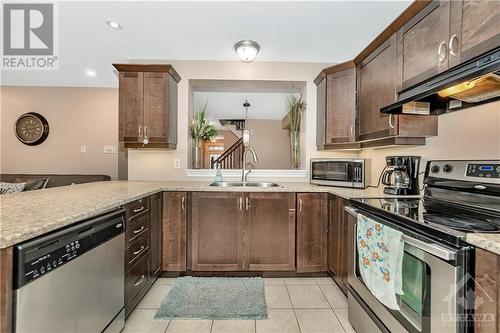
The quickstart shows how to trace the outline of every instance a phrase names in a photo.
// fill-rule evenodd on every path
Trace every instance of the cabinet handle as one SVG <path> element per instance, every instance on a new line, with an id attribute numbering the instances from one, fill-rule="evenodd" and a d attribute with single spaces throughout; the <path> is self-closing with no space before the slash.
<path id="1" fill-rule="evenodd" d="M 389 123 L 390 128 L 393 129 L 394 129 L 394 124 L 392 120 L 393 114 L 390 114 L 389 117 L 388 121 Z"/>
<path id="2" fill-rule="evenodd" d="M 147 134 L 147 126 L 144 126 L 144 135 L 143 144 L 148 144 L 149 142 L 149 138 Z"/>
<path id="3" fill-rule="evenodd" d="M 143 226 L 141 226 L 141 228 L 134 230 L 133 233 L 135 234 L 139 233 L 143 231 L 145 227 Z"/>
<path id="4" fill-rule="evenodd" d="M 182 210 L 185 210 L 185 199 L 184 195 L 181 199 L 181 206 Z"/>
<path id="5" fill-rule="evenodd" d="M 438 57 L 438 62 L 439 64 L 444 63 L 447 57 L 447 49 L 446 51 L 447 46 L 445 41 L 442 41 L 439 46 L 438 49 L 438 53 L 437 51 Z"/>
<path id="6" fill-rule="evenodd" d="M 241 196 L 238 200 L 239 210 L 242 211 L 243 211 L 243 199 Z"/>
<path id="7" fill-rule="evenodd" d="M 145 207 L 143 206 L 145 205 L 142 206 L 139 208 L 133 210 L 134 213 L 137 213 L 143 211 Z"/>
<path id="8" fill-rule="evenodd" d="M 144 250 L 145 247 L 144 246 L 140 246 L 142 247 L 138 250 L 133 252 L 133 255 L 136 255 L 140 253 Z"/>
<path id="9" fill-rule="evenodd" d="M 448 48 L 449 50 L 449 54 L 454 57 L 457 55 L 455 50 L 454 47 L 454 41 L 455 39 L 458 43 L 458 38 L 456 34 L 453 34 L 450 39 L 449 42 Z"/>
<path id="10" fill-rule="evenodd" d="M 354 125 L 351 125 L 350 128 L 350 133 L 352 137 L 353 133 Z"/>
<path id="11" fill-rule="evenodd" d="M 142 284 L 143 280 L 144 282 L 145 276 L 146 275 L 142 275 L 141 277 L 134 282 L 134 286 L 138 286 L 138 285 Z"/>
<path id="12" fill-rule="evenodd" d="M 142 126 L 139 126 L 138 131 L 138 137 L 141 138 L 142 138 Z"/>
<path id="13" fill-rule="evenodd" d="M 303 203 L 301 198 L 299 198 L 299 212 L 302 212 L 303 207 Z"/>
<path id="14" fill-rule="evenodd" d="M 250 205 L 249 198 L 247 197 L 245 198 L 245 202 L 246 210 L 248 211 L 250 207 Z"/>

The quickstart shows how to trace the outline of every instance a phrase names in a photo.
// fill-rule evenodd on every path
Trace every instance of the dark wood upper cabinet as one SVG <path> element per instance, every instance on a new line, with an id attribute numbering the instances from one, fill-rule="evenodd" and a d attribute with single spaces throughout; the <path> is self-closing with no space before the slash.
<path id="1" fill-rule="evenodd" d="M 449 66 L 452 67 L 464 62 L 500 46 L 500 4 L 496 1 L 461 0 L 462 1 L 451 1 L 450 28 L 450 36 L 448 40 Z"/>
<path id="2" fill-rule="evenodd" d="M 192 241 L 192 271 L 239 271 L 243 270 L 243 249 L 244 199 L 244 193 L 226 192 L 193 192 L 191 197 L 192 211 L 191 215 Z"/>
<path id="3" fill-rule="evenodd" d="M 163 271 L 186 271 L 187 257 L 187 198 L 187 192 L 163 192 L 163 249 L 162 253 L 163 261 Z"/>
<path id="4" fill-rule="evenodd" d="M 295 193 L 247 193 L 245 197 L 245 208 L 246 212 L 245 223 L 245 270 L 258 271 L 295 271 Z"/>
<path id="5" fill-rule="evenodd" d="M 145 65 L 123 64 L 113 64 L 119 72 L 119 141 L 124 143 L 125 148 L 162 148 L 175 149 L 177 142 L 177 84 L 180 80 L 179 76 L 170 65 Z M 144 145 L 144 139 L 148 139 L 149 143 Z"/>
<path id="6" fill-rule="evenodd" d="M 359 108 L 358 112 L 359 130 L 359 140 L 367 140 L 390 136 L 397 134 L 397 117 L 381 113 L 380 108 L 392 103 L 396 100 L 396 37 L 392 36 L 362 62 L 358 66 L 358 98 Z"/>
<path id="7" fill-rule="evenodd" d="M 433 1 L 406 23 L 397 33 L 398 46 L 398 58 L 401 68 L 401 84 L 398 84 L 398 90 L 405 89 L 414 85 L 443 71 L 448 69 L 448 45 L 450 14 L 450 1 L 444 0 L 442 1 Z"/>
<path id="8" fill-rule="evenodd" d="M 399 73 L 396 60 L 397 52 L 396 36 L 394 35 L 387 40 L 377 49 L 358 65 L 358 105 L 359 141 L 379 139 L 391 137 L 418 138 L 423 138 L 437 135 L 437 124 L 438 120 L 437 116 L 391 115 L 381 113 L 379 109 L 396 101 L 397 97 L 396 93 Z"/>
<path id="9" fill-rule="evenodd" d="M 151 196 L 151 212 L 150 235 L 150 275 L 153 277 L 157 277 L 161 274 L 162 270 L 162 255 L 163 251 L 162 246 L 162 207 L 163 203 L 162 196 L 162 192 L 155 194 Z"/>
<path id="10" fill-rule="evenodd" d="M 317 146 L 321 149 L 322 145 L 333 143 L 343 143 L 356 141 L 356 69 L 353 61 L 340 64 L 326 69 L 327 75 L 318 83 L 317 90 Z"/>
<path id="11" fill-rule="evenodd" d="M 327 271 L 327 240 L 328 218 L 328 201 L 326 193 L 297 193 L 297 272 L 318 272 Z"/>

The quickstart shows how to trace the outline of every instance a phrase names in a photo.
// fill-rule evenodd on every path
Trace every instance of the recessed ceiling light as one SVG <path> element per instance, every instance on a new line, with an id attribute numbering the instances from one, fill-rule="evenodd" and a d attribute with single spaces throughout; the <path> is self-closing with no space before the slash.
<path id="1" fill-rule="evenodd" d="M 107 20 L 106 23 L 108 26 L 116 30 L 120 30 L 122 28 L 120 24 L 118 22 L 111 20 Z"/>
<path id="2" fill-rule="evenodd" d="M 260 49 L 260 47 L 258 43 L 252 40 L 241 40 L 234 45 L 234 48 L 240 59 L 244 62 L 252 62 L 256 57 Z"/>
<path id="3" fill-rule="evenodd" d="M 96 76 L 98 74 L 93 70 L 89 69 L 85 71 L 85 73 L 87 76 L 92 78 Z"/>

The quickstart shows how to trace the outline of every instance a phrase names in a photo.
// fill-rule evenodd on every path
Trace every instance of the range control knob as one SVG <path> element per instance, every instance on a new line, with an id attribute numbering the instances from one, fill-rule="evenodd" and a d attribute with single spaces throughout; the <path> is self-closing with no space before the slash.
<path id="1" fill-rule="evenodd" d="M 433 165 L 431 168 L 431 172 L 433 173 L 437 173 L 441 170 L 440 169 L 439 165 Z"/>
<path id="2" fill-rule="evenodd" d="M 452 165 L 448 164 L 444 164 L 446 165 L 443 165 L 443 171 L 447 173 L 451 172 L 453 169 Z"/>

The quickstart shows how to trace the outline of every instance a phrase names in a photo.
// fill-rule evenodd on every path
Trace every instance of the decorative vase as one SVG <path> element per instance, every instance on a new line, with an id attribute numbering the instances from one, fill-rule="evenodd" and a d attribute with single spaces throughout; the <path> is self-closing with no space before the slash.
<path id="1" fill-rule="evenodd" d="M 201 167 L 201 150 L 199 142 L 195 142 L 195 144 L 193 148 L 192 161 L 193 169 L 200 169 Z"/>
<path id="2" fill-rule="evenodd" d="M 290 133 L 291 141 L 291 164 L 292 169 L 299 169 L 300 167 L 300 131 L 293 131 Z"/>

